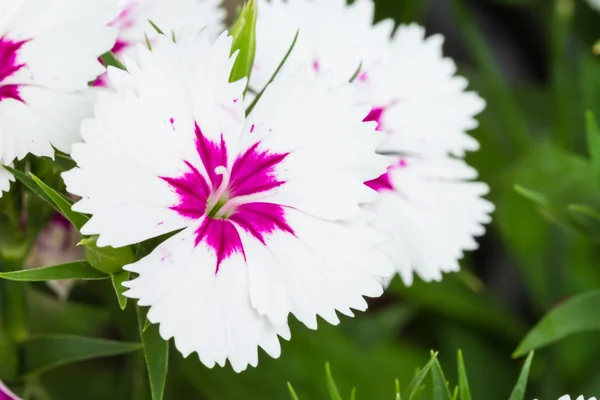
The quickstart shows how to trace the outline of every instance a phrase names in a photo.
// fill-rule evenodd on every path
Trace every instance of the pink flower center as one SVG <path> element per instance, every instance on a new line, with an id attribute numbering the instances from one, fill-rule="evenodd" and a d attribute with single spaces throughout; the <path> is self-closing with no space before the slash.
<path id="1" fill-rule="evenodd" d="M 196 247 L 202 242 L 214 250 L 216 257 L 216 273 L 223 261 L 235 253 L 245 255 L 239 232 L 240 228 L 265 245 L 267 237 L 275 231 L 294 233 L 286 221 L 284 207 L 274 204 L 260 201 L 260 196 L 286 183 L 277 179 L 275 169 L 288 155 L 259 150 L 260 142 L 253 145 L 235 159 L 232 166 L 228 168 L 228 150 L 222 135 L 219 143 L 213 142 L 204 136 L 197 123 L 195 127 L 196 139 L 196 149 L 206 172 L 207 178 L 190 162 L 185 162 L 188 171 L 182 176 L 174 178 L 162 177 L 165 181 L 171 185 L 180 198 L 179 204 L 171 208 L 186 218 L 203 220 L 196 232 Z"/>
<path id="2" fill-rule="evenodd" d="M 7 99 L 11 99 L 23 102 L 19 92 L 20 85 L 7 83 L 6 80 L 18 72 L 26 64 L 20 64 L 17 60 L 17 53 L 27 41 L 13 41 L 0 37 L 0 101 Z"/>

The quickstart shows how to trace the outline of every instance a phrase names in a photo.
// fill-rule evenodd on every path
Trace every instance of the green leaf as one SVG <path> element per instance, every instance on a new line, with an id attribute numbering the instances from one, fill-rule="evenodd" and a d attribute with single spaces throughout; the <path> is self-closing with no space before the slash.
<path id="1" fill-rule="evenodd" d="M 270 79 L 265 86 L 256 96 L 252 102 L 246 110 L 247 117 L 252 111 L 264 93 L 267 87 L 272 83 L 279 73 L 295 47 L 299 33 L 299 29 L 295 35 L 291 45 L 286 54 L 277 68 Z"/>
<path id="2" fill-rule="evenodd" d="M 71 263 L 58 265 L 35 269 L 29 269 L 10 272 L 0 273 L 0 278 L 13 281 L 26 281 L 35 282 L 55 280 L 68 279 L 94 280 L 107 279 L 109 276 L 95 269 L 88 263 L 84 261 L 80 261 Z"/>
<path id="3" fill-rule="evenodd" d="M 550 205 L 550 202 L 547 197 L 547 196 L 543 194 L 523 187 L 519 185 L 515 185 L 514 189 L 521 195 L 531 201 L 547 209 Z"/>
<path id="4" fill-rule="evenodd" d="M 567 206 L 568 210 L 573 213 L 581 214 L 594 219 L 600 221 L 600 211 L 598 211 L 594 208 L 590 206 L 586 205 L 578 204 L 571 204 Z"/>
<path id="5" fill-rule="evenodd" d="M 287 383 L 289 389 L 292 400 L 299 400 L 299 399 L 292 386 L 290 382 Z"/>
<path id="6" fill-rule="evenodd" d="M 418 393 L 421 388 L 421 384 L 427 375 L 437 359 L 437 353 L 432 353 L 430 361 L 422 368 L 410 383 L 405 392 L 405 396 L 404 397 L 410 400 Z"/>
<path id="7" fill-rule="evenodd" d="M 514 352 L 513 357 L 520 357 L 533 350 L 547 346 L 571 335 L 586 332 L 600 330 L 600 318 L 598 318 L 598 311 L 600 308 L 600 290 L 594 290 L 573 297 L 557 306 L 545 315 L 542 319 L 525 337 Z"/>
<path id="8" fill-rule="evenodd" d="M 158 324 L 152 325 L 144 331 L 143 326 L 146 319 L 145 313 L 138 307 L 137 310 L 138 325 L 140 336 L 142 340 L 148 373 L 152 396 L 152 400 L 161 400 L 163 399 L 168 369 L 169 343 L 160 336 Z"/>
<path id="9" fill-rule="evenodd" d="M 258 8 L 255 4 L 255 0 L 250 0 L 243 7 L 238 18 L 231 29 L 230 33 L 233 39 L 231 50 L 231 54 L 238 51 L 237 57 L 231 71 L 229 82 L 235 82 L 244 78 L 248 79 L 245 85 L 248 85 L 254 62 L 256 47 L 256 27 L 258 12 Z"/>
<path id="10" fill-rule="evenodd" d="M 431 370 L 432 380 L 433 400 L 451 400 L 452 398 L 449 388 L 439 361 L 436 359 L 433 365 Z"/>
<path id="11" fill-rule="evenodd" d="M 328 390 L 331 397 L 331 400 L 342 400 L 341 396 L 339 392 L 336 384 L 332 375 L 330 365 L 329 363 L 326 363 L 325 367 L 326 371 L 326 375 Z"/>
<path id="12" fill-rule="evenodd" d="M 118 59 L 112 52 L 108 52 L 104 54 L 103 54 L 100 58 L 103 64 L 107 67 L 114 67 L 121 70 L 125 71 L 127 70 L 126 68 Z"/>
<path id="13" fill-rule="evenodd" d="M 90 218 L 85 215 L 75 212 L 71 208 L 73 203 L 58 192 L 48 186 L 33 174 L 29 172 L 29 174 L 33 180 L 51 200 L 57 210 L 63 215 L 79 230 Z"/>
<path id="14" fill-rule="evenodd" d="M 459 384 L 459 392 L 461 400 L 471 400 L 471 395 L 466 371 L 464 363 L 462 351 L 460 349 L 458 352 L 458 362 Z"/>
<path id="15" fill-rule="evenodd" d="M 11 167 L 7 166 L 2 166 L 7 170 L 13 174 L 15 178 L 28 188 L 33 193 L 53 207 L 56 208 L 56 205 L 52 201 L 48 195 L 35 183 L 31 177 L 24 173 Z"/>
<path id="16" fill-rule="evenodd" d="M 143 333 L 144 332 L 151 326 L 151 322 L 147 319 L 146 319 L 142 329 Z"/>
<path id="17" fill-rule="evenodd" d="M 397 380 L 396 378 L 395 383 L 396 399 L 394 400 L 401 400 L 401 394 L 400 383 L 398 379 Z"/>
<path id="18" fill-rule="evenodd" d="M 121 310 L 125 310 L 127 303 L 127 298 L 123 294 L 127 289 L 121 284 L 129 280 L 130 272 L 128 271 L 123 271 L 118 273 L 111 275 L 111 279 L 113 287 L 115 291 Z"/>
<path id="19" fill-rule="evenodd" d="M 595 118 L 593 113 L 591 111 L 587 111 L 586 116 L 586 130 L 588 146 L 588 150 L 590 154 L 592 163 L 595 171 L 598 177 L 600 178 L 600 129 Z"/>
<path id="20" fill-rule="evenodd" d="M 361 61 L 358 67 L 352 76 L 349 81 L 349 83 L 353 83 L 356 78 L 357 78 L 360 73 L 361 69 L 362 69 L 363 65 L 362 61 Z"/>
<path id="21" fill-rule="evenodd" d="M 123 266 L 134 262 L 135 260 L 134 254 L 132 250 L 129 246 L 118 248 L 114 248 L 109 246 L 101 247 L 97 247 L 97 242 L 98 236 L 93 236 L 83 240 L 79 243 L 85 246 L 85 255 L 87 260 L 91 265 L 93 267 L 109 275 L 114 274 L 122 270 Z"/>
<path id="22" fill-rule="evenodd" d="M 535 352 L 531 351 L 528 356 L 524 364 L 520 374 L 517 382 L 510 396 L 509 400 L 525 400 L 525 394 L 528 381 L 531 364 L 533 359 L 534 353 Z"/>
<path id="23" fill-rule="evenodd" d="M 160 35 L 165 35 L 163 31 L 151 20 L 148 20 L 148 21 L 155 31 Z"/>
<path id="24" fill-rule="evenodd" d="M 21 350 L 23 358 L 23 370 L 25 375 L 37 374 L 70 363 L 97 358 L 106 357 L 130 353 L 141 349 L 142 345 L 138 343 L 120 342 L 102 339 L 76 336 L 60 335 L 50 335 L 46 336 L 33 337 L 26 340 L 21 344 Z"/>

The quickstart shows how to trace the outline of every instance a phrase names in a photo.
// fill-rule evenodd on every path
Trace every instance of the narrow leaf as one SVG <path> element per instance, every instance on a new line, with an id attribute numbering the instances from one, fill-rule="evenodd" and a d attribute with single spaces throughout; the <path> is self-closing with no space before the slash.
<path id="1" fill-rule="evenodd" d="M 152 400 L 163 400 L 168 368 L 169 342 L 165 340 L 160 336 L 158 324 L 152 325 L 144 331 L 143 326 L 146 319 L 145 313 L 138 307 L 137 311 L 138 315 L 138 326 L 143 345 L 151 390 Z"/>
<path id="2" fill-rule="evenodd" d="M 394 400 L 401 400 L 401 394 L 400 383 L 398 379 L 396 379 L 395 382 L 396 395 L 396 399 Z"/>
<path id="3" fill-rule="evenodd" d="M 565 301 L 547 313 L 537 325 L 530 331 L 519 345 L 513 355 L 513 357 L 519 357 L 523 356 L 532 350 L 538 349 L 547 346 L 571 335 L 586 332 L 600 330 L 600 318 L 598 318 L 598 311 L 600 308 L 600 290 L 596 290 L 577 295 Z"/>
<path id="4" fill-rule="evenodd" d="M 574 213 L 581 214 L 594 219 L 600 221 L 600 212 L 598 211 L 592 207 L 587 205 L 577 204 L 571 204 L 567 206 L 568 210 Z"/>
<path id="5" fill-rule="evenodd" d="M 326 363 L 326 376 L 328 389 L 331 397 L 331 400 L 342 400 L 341 396 L 339 392 L 336 384 L 332 375 L 330 365 L 329 363 Z"/>
<path id="6" fill-rule="evenodd" d="M 460 349 L 458 352 L 458 362 L 459 384 L 459 392 L 461 400 L 471 400 L 471 395 L 469 387 L 467 375 L 464 363 L 462 351 Z"/>
<path id="7" fill-rule="evenodd" d="M 33 337 L 22 342 L 21 347 L 23 358 L 23 369 L 25 375 L 36 374 L 67 364 L 80 361 L 129 353 L 142 349 L 142 345 L 139 343 L 120 342 L 102 339 L 76 336 L 60 335 L 49 335 L 47 336 Z"/>
<path id="8" fill-rule="evenodd" d="M 523 187 L 519 185 L 515 185 L 514 189 L 521 195 L 531 201 L 545 208 L 548 208 L 550 204 L 549 200 L 546 195 Z"/>
<path id="9" fill-rule="evenodd" d="M 586 116 L 586 129 L 588 149 L 594 169 L 598 177 L 600 177 L 600 130 L 594 115 L 591 111 L 587 111 Z"/>
<path id="10" fill-rule="evenodd" d="M 292 400 L 299 400 L 299 399 L 292 386 L 290 382 L 288 382 L 287 385 L 290 392 L 290 393 Z"/>
<path id="11" fill-rule="evenodd" d="M 56 191 L 48 186 L 33 174 L 31 172 L 30 175 L 33 180 L 51 200 L 54 204 L 55 208 L 63 215 L 79 230 L 89 219 L 89 217 L 71 210 L 72 202 Z"/>
<path id="12" fill-rule="evenodd" d="M 295 35 L 292 43 L 286 54 L 272 76 L 263 89 L 257 94 L 255 98 L 249 106 L 246 111 L 246 115 L 249 115 L 252 111 L 264 93 L 267 87 L 272 83 L 279 73 L 295 47 L 298 37 L 299 33 L 299 29 Z"/>
<path id="13" fill-rule="evenodd" d="M 144 332 L 151 326 L 151 322 L 147 319 L 146 319 L 142 329 L 143 333 Z"/>
<path id="14" fill-rule="evenodd" d="M 56 208 L 56 206 L 49 197 L 35 182 L 31 177 L 24 173 L 11 167 L 7 166 L 2 166 L 7 170 L 18 180 L 33 193 L 37 195 L 38 197 L 46 202 L 54 208 Z"/>
<path id="15" fill-rule="evenodd" d="M 356 78 L 358 77 L 363 66 L 362 60 L 355 72 L 352 76 L 349 81 L 351 83 L 353 83 Z"/>
<path id="16" fill-rule="evenodd" d="M 35 269 L 31 269 L 0 273 L 0 278 L 13 281 L 26 281 L 35 282 L 56 280 L 69 279 L 94 280 L 107 279 L 109 276 L 95 269 L 85 261 L 80 261 L 71 263 L 58 265 Z"/>
<path id="17" fill-rule="evenodd" d="M 126 68 L 118 59 L 112 52 L 108 52 L 104 54 L 100 57 L 100 58 L 105 67 L 114 67 L 121 70 L 125 71 L 127 70 Z"/>
<path id="18" fill-rule="evenodd" d="M 123 294 L 127 289 L 121 284 L 129 280 L 130 272 L 128 271 L 122 271 L 122 272 L 111 275 L 111 279 L 121 310 L 125 310 L 127 303 L 127 298 Z"/>
<path id="19" fill-rule="evenodd" d="M 256 49 L 256 26 L 258 13 L 258 9 L 254 0 L 250 0 L 243 7 L 236 21 L 230 31 L 233 41 L 232 40 L 231 54 L 238 51 L 237 57 L 231 71 L 229 82 L 235 82 L 244 78 L 248 79 L 245 85 L 248 85 L 254 62 Z"/>
<path id="20" fill-rule="evenodd" d="M 515 387 L 514 388 L 509 399 L 510 400 L 525 400 L 525 394 L 528 381 L 531 364 L 533 359 L 534 353 L 535 352 L 531 351 L 528 356 L 524 364 Z"/>
<path id="21" fill-rule="evenodd" d="M 148 21 L 155 31 L 160 35 L 165 35 L 163 31 L 151 20 L 148 20 Z"/>
<path id="22" fill-rule="evenodd" d="M 405 391 L 405 395 L 404 397 L 410 400 L 417 394 L 421 387 L 423 381 L 429 372 L 435 362 L 437 358 L 437 353 L 432 353 L 431 359 L 418 373 L 413 379 Z"/>
<path id="23" fill-rule="evenodd" d="M 439 361 L 436 359 L 432 367 L 431 373 L 432 375 L 432 380 L 433 400 L 451 400 L 452 398 L 449 388 Z"/>
<path id="24" fill-rule="evenodd" d="M 351 400 L 356 400 L 356 387 L 354 387 L 351 392 L 350 399 Z"/>

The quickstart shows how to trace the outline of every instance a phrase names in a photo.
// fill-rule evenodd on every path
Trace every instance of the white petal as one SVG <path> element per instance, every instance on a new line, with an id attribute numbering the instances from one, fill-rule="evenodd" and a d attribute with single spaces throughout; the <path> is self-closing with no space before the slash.
<path id="1" fill-rule="evenodd" d="M 397 271 L 408 286 L 413 282 L 413 272 L 426 281 L 441 280 L 443 272 L 457 271 L 459 267 L 458 261 L 466 250 L 473 250 L 478 247 L 474 237 L 484 234 L 484 224 L 489 223 L 493 205 L 481 197 L 489 192 L 487 185 L 478 182 L 464 181 L 465 176 L 470 176 L 469 167 L 461 161 L 449 158 L 435 159 L 420 159 L 414 158 L 404 158 L 405 167 L 392 168 L 389 174 L 394 190 L 382 190 L 378 201 L 373 205 L 365 206 L 377 213 L 378 217 L 374 223 L 376 228 L 393 236 L 394 240 L 380 246 L 394 261 Z"/>
<path id="2" fill-rule="evenodd" d="M 365 88 L 364 100 L 385 108 L 381 121 L 382 129 L 388 133 L 388 138 L 380 148 L 380 151 L 443 155 L 449 153 L 461 157 L 465 151 L 478 150 L 478 142 L 465 132 L 479 126 L 474 117 L 485 108 L 485 102 L 475 92 L 464 92 L 467 85 L 466 79 L 455 75 L 456 68 L 452 60 L 443 57 L 442 50 L 443 38 L 438 34 L 425 39 L 425 30 L 416 24 L 399 27 L 394 37 L 392 54 L 385 66 L 370 77 L 373 87 Z"/>
<path id="3" fill-rule="evenodd" d="M 339 322 L 336 311 L 352 316 L 351 309 L 363 311 L 368 307 L 363 297 L 379 297 L 382 293 L 381 278 L 389 277 L 393 270 L 390 260 L 372 246 L 388 238 L 367 227 L 363 220 L 353 223 L 329 222 L 291 209 L 286 211 L 286 221 L 294 230 L 294 234 L 283 232 L 273 232 L 264 245 L 247 233 L 242 235 L 249 273 L 250 294 L 253 306 L 277 325 L 285 322 L 289 313 L 312 329 L 317 329 L 317 315 L 334 325 Z"/>
<path id="4" fill-rule="evenodd" d="M 319 217 L 331 220 L 354 218 L 360 213 L 359 204 L 376 200 L 376 194 L 362 183 L 383 174 L 390 162 L 385 158 L 374 153 L 383 136 L 374 130 L 374 125 L 361 122 L 370 109 L 353 105 L 355 90 L 351 85 L 346 84 L 331 88 L 331 76 L 323 75 L 308 84 L 306 70 L 302 68 L 292 76 L 281 75 L 271 84 L 249 118 L 250 133 L 247 128 L 243 139 L 252 142 L 260 141 L 261 147 L 279 153 L 289 153 L 285 160 L 277 166 L 277 177 L 286 182 L 269 201 L 293 207 Z"/>
<path id="5" fill-rule="evenodd" d="M 124 295 L 139 299 L 139 305 L 150 306 L 148 318 L 152 323 L 159 323 L 161 336 L 166 340 L 174 336 L 175 344 L 185 357 L 196 351 L 202 363 L 211 368 L 216 364 L 223 366 L 228 359 L 236 372 L 244 370 L 249 365 L 256 366 L 258 361 L 257 347 L 261 347 L 271 356 L 277 358 L 280 354 L 278 335 L 288 339 L 290 335 L 286 321 L 276 327 L 265 317 L 260 316 L 251 306 L 248 291 L 248 270 L 240 253 L 226 260 L 220 265 L 219 272 L 215 273 L 216 258 L 213 251 L 202 244 L 195 246 L 195 236 L 193 227 L 174 236 L 162 244 L 148 256 L 134 264 L 127 266 L 126 269 L 138 273 L 139 277 L 125 284 L 129 289 Z"/>

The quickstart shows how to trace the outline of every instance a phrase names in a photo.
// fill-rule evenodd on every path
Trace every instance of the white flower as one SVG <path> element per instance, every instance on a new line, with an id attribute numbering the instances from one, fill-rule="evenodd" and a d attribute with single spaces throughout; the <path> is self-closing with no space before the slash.
<path id="1" fill-rule="evenodd" d="M 141 306 L 151 306 L 148 319 L 159 324 L 163 339 L 174 337 L 177 348 L 186 356 L 195 351 L 206 366 L 223 365 L 228 359 L 237 372 L 258 363 L 257 345 L 276 358 L 281 353 L 277 335 L 288 338 L 287 316 L 291 313 L 310 328 L 317 328 L 317 315 L 334 324 L 339 322 L 336 310 L 347 315 L 367 307 L 363 296 L 374 297 L 383 293 L 379 280 L 393 273 L 390 261 L 373 245 L 387 239 L 367 225 L 359 203 L 372 202 L 378 195 L 362 183 L 383 173 L 389 164 L 386 158 L 374 153 L 382 138 L 372 124 L 361 123 L 370 108 L 353 106 L 355 89 L 347 83 L 332 89 L 327 75 L 309 83 L 306 71 L 281 76 L 271 85 L 248 119 L 241 104 L 245 82 L 227 83 L 234 60 L 230 58 L 231 38 L 223 35 L 212 45 L 204 32 L 197 38 L 184 33 L 175 44 L 162 37 L 151 52 L 139 46 L 139 65 L 127 61 L 129 73 L 109 68 L 109 77 L 117 92 L 100 96 L 93 120 L 84 121 L 82 132 L 85 143 L 74 146 L 73 155 L 79 167 L 63 175 L 69 191 L 82 197 L 73 209 L 93 215 L 81 233 L 99 235 L 98 244 L 117 247 L 132 244 L 166 233 L 181 230 L 140 261 L 125 268 L 140 275 L 128 284 L 127 296 L 138 299 Z"/>
<path id="2" fill-rule="evenodd" d="M 569 395 L 565 395 L 561 397 L 557 400 L 571 400 L 570 396 Z M 575 400 L 585 400 L 585 398 L 584 396 L 580 396 Z M 591 400 L 596 400 L 596 397 L 592 397 L 588 399 Z"/>
<path id="3" fill-rule="evenodd" d="M 377 213 L 377 218 L 373 224 L 376 228 L 393 236 L 395 240 L 381 245 L 382 249 L 390 255 L 403 281 L 408 285 L 412 284 L 414 271 L 423 281 L 442 280 L 442 272 L 454 272 L 459 270 L 458 259 L 462 258 L 464 250 L 476 250 L 477 244 L 473 237 L 482 235 L 484 231 L 483 225 L 491 220 L 489 213 L 493 211 L 493 205 L 480 197 L 488 193 L 488 186 L 482 183 L 469 181 L 477 176 L 476 171 L 468 166 L 461 160 L 450 158 L 423 159 L 415 156 L 394 157 L 393 165 L 386 174 L 366 184 L 380 192 L 380 199 L 372 205 L 366 206 Z"/>
<path id="4" fill-rule="evenodd" d="M 457 270 L 463 251 L 475 249 L 477 245 L 473 238 L 484 233 L 483 224 L 491 221 L 488 215 L 494 207 L 481 197 L 489 191 L 485 184 L 469 181 L 476 177 L 476 172 L 452 157 L 463 157 L 466 151 L 478 149 L 478 142 L 465 132 L 478 126 L 474 116 L 484 109 L 485 103 L 476 93 L 466 91 L 467 81 L 457 75 L 454 62 L 442 55 L 443 38 L 437 34 L 426 39 L 424 29 L 417 25 L 401 25 L 392 36 L 393 24 L 389 19 L 372 26 L 374 3 L 370 0 L 357 0 L 350 6 L 343 0 L 261 0 L 257 30 L 257 52 L 251 85 L 254 90 L 260 89 L 283 58 L 291 43 L 295 32 L 299 29 L 298 42 L 285 65 L 288 70 L 293 70 L 303 63 L 315 75 L 330 71 L 341 81 L 350 79 L 363 62 L 354 82 L 359 89 L 359 101 L 373 106 L 365 121 L 377 121 L 378 130 L 386 133 L 386 140 L 377 149 L 384 154 L 395 154 L 397 159 L 389 173 L 368 184 L 383 194 L 377 203 L 367 207 L 379 214 L 374 226 L 394 235 L 394 241 L 383 246 L 395 262 L 397 270 L 408 285 L 412 282 L 412 270 L 426 280 L 440 280 L 442 272 Z"/>
<path id="5" fill-rule="evenodd" d="M 96 58 L 112 47 L 115 41 L 116 30 L 107 26 L 119 12 L 117 4 L 111 0 L 65 0 L 61 1 L 11 0 L 0 0 L 0 164 L 10 164 L 15 158 L 20 159 L 30 153 L 40 156 L 53 156 L 55 148 L 67 152 L 79 136 L 78 130 L 82 118 L 91 111 L 91 96 L 87 85 L 105 70 Z M 7 174 L 3 170 L 0 174 L 0 186 L 4 191 L 7 181 Z"/>

